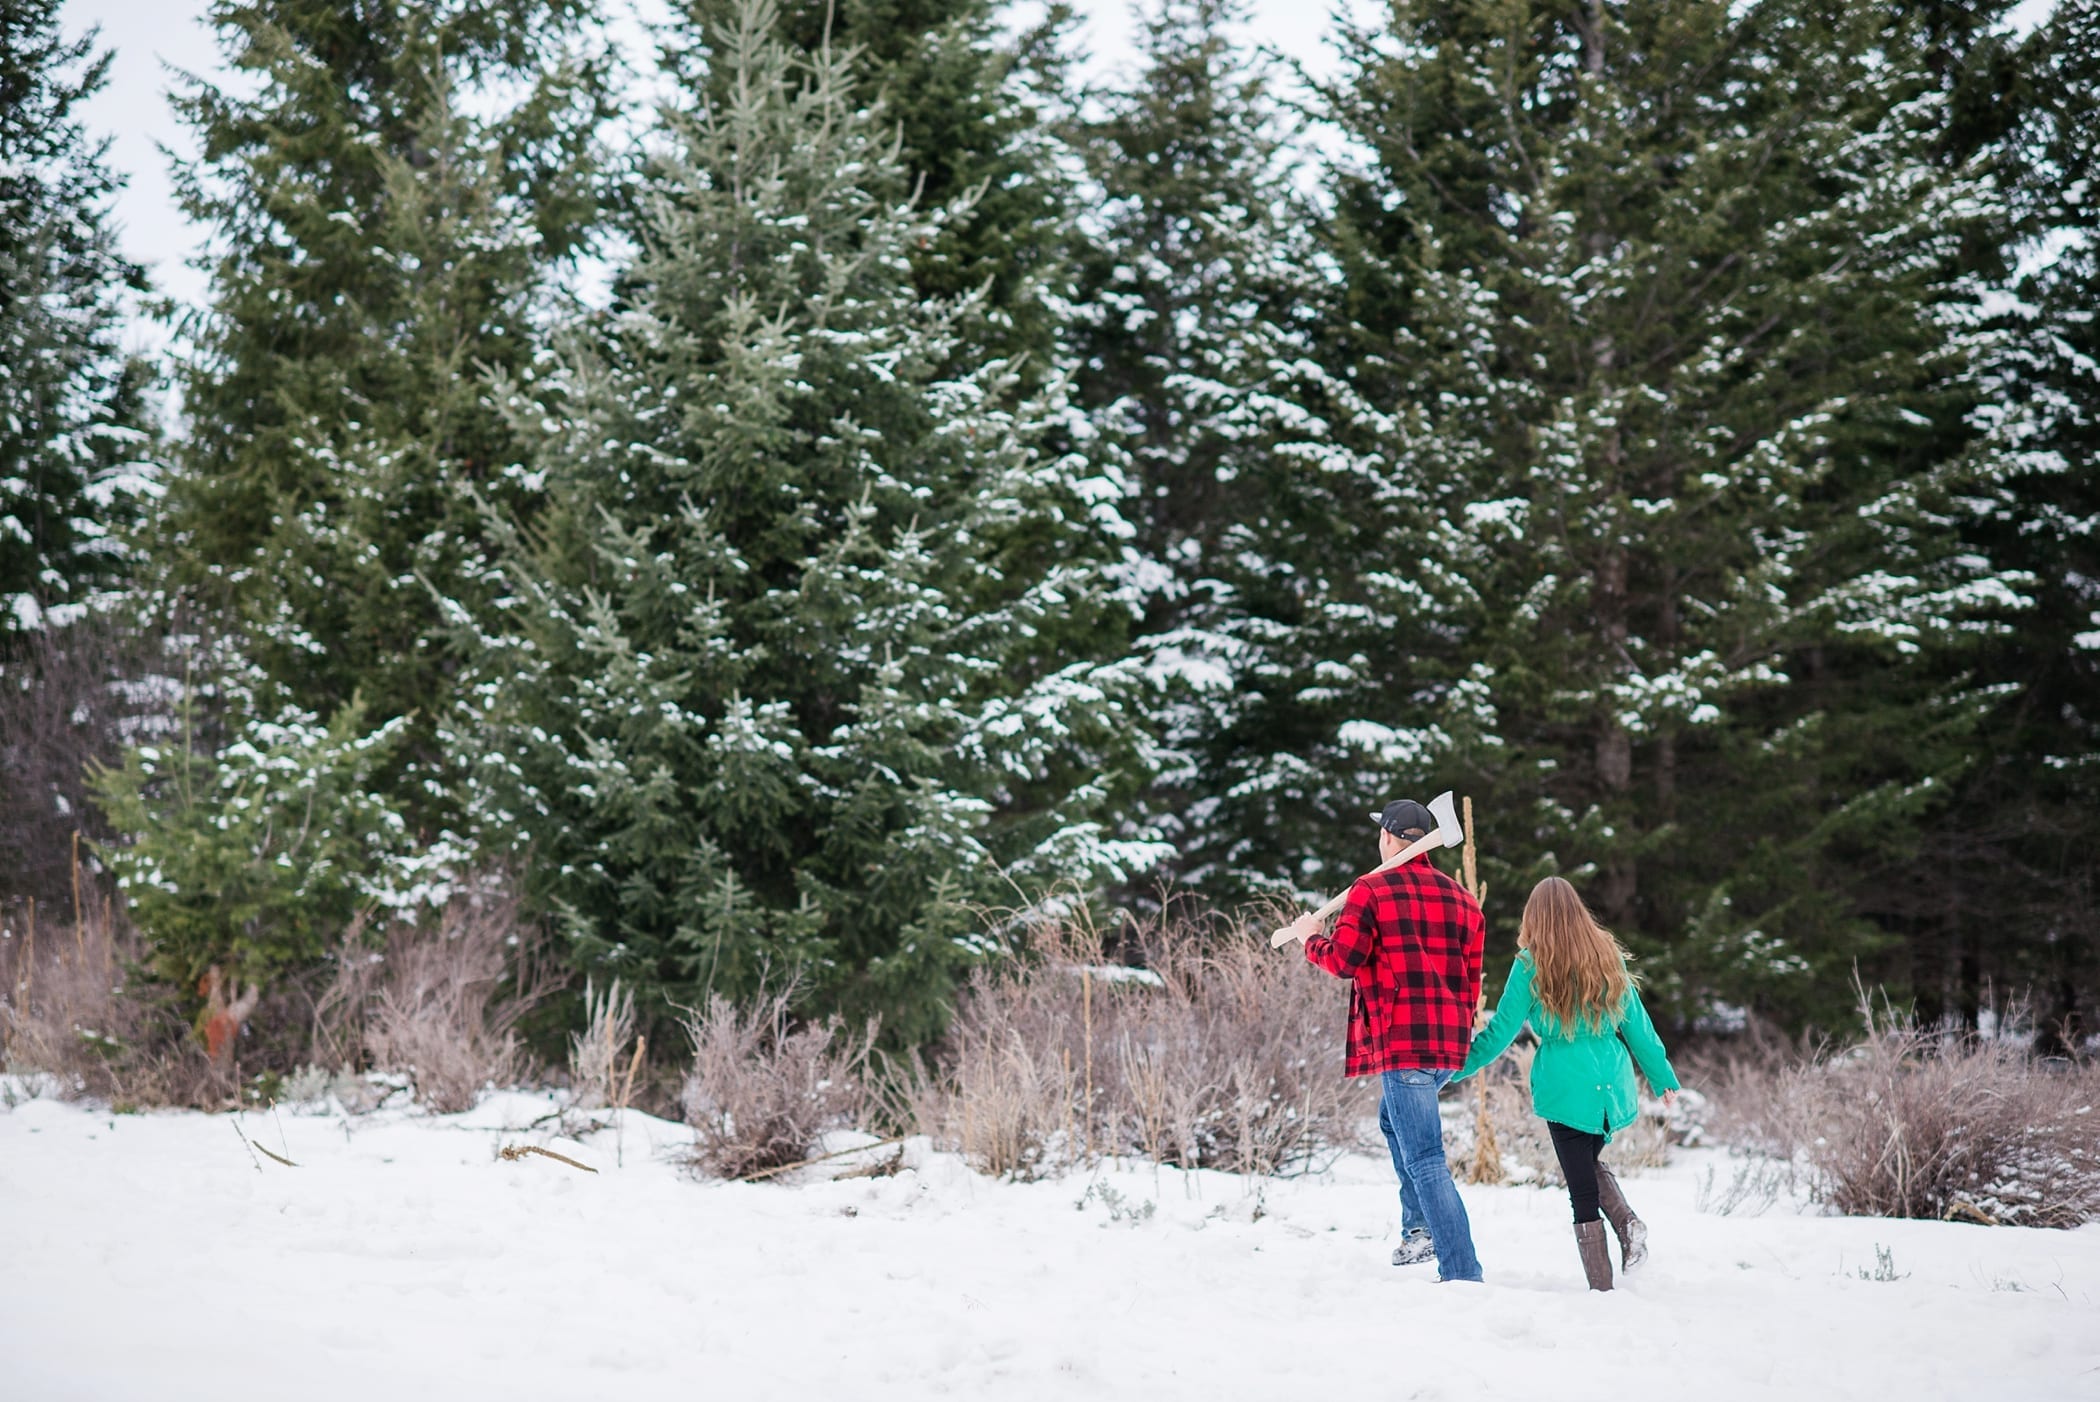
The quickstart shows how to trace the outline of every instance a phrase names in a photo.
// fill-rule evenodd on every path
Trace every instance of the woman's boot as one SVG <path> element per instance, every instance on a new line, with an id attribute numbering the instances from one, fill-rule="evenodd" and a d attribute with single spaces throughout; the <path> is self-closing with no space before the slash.
<path id="1" fill-rule="evenodd" d="M 1604 1234 L 1605 1222 L 1599 1220 L 1574 1224 L 1581 1260 L 1589 1289 L 1597 1291 L 1610 1291 L 1613 1287 L 1613 1275 L 1607 1242 Z"/>
<path id="2" fill-rule="evenodd" d="M 1644 1259 L 1647 1253 L 1647 1230 L 1645 1225 L 1633 1212 L 1610 1169 L 1599 1163 L 1597 1168 L 1600 1208 L 1610 1223 L 1620 1243 L 1622 1269 L 1629 1272 Z"/>

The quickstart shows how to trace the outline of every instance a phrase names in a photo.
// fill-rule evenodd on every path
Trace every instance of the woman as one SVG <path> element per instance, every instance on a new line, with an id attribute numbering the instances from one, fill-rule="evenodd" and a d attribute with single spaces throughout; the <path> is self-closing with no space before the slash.
<path id="1" fill-rule="evenodd" d="M 1609 1218 L 1620 1243 L 1623 1269 L 1631 1270 L 1646 1254 L 1646 1229 L 1627 1204 L 1612 1173 L 1596 1161 L 1613 1134 L 1631 1124 L 1638 1114 L 1634 1062 L 1670 1104 L 1680 1084 L 1637 992 L 1624 949 L 1594 918 L 1568 881 L 1550 876 L 1534 887 L 1522 915 L 1518 955 L 1492 1022 L 1474 1041 L 1454 1084 L 1494 1062 L 1529 1019 L 1541 1041 L 1530 1070 L 1534 1111 L 1546 1120 L 1572 1201 L 1578 1247 L 1589 1287 L 1609 1291 L 1614 1276 L 1599 1214 Z"/>

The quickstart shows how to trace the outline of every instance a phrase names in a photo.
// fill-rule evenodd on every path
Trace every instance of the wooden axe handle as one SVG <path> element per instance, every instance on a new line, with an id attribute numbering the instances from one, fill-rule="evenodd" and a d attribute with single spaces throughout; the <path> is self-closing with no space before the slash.
<path id="1" fill-rule="evenodd" d="M 1442 845 L 1441 829 L 1432 831 L 1417 839 L 1392 858 L 1382 863 L 1365 875 L 1374 875 L 1396 867 L 1433 848 Z M 1349 892 L 1345 889 L 1314 912 L 1316 919 L 1323 922 L 1340 910 L 1346 901 Z M 1279 947 L 1287 941 L 1291 926 L 1281 927 L 1272 934 L 1272 947 Z"/>

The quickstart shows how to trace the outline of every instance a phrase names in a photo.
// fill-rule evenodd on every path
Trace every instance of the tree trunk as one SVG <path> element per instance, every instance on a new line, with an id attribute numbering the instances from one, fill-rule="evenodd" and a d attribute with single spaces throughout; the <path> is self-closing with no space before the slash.
<path id="1" fill-rule="evenodd" d="M 1631 662 L 1627 649 L 1627 556 L 1622 546 L 1609 547 L 1595 577 L 1595 608 L 1600 638 L 1606 653 L 1603 676 L 1616 676 Z M 1632 746 L 1630 734 L 1618 718 L 1615 702 L 1605 699 L 1595 746 L 1595 765 L 1602 800 L 1615 825 L 1623 821 L 1626 810 L 1624 800 L 1632 782 Z M 1637 887 L 1637 871 L 1632 857 L 1615 853 L 1606 859 L 1598 895 L 1601 912 L 1609 925 L 1624 926 L 1630 913 Z"/>

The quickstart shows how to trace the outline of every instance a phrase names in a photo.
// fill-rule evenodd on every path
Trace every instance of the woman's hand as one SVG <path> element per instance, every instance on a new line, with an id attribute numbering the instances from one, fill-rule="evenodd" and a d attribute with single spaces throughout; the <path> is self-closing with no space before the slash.
<path id="1" fill-rule="evenodd" d="M 1663 1092 L 1662 1101 L 1666 1111 L 1674 1109 L 1678 1098 L 1678 1091 L 1674 1089 Z"/>

